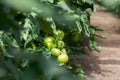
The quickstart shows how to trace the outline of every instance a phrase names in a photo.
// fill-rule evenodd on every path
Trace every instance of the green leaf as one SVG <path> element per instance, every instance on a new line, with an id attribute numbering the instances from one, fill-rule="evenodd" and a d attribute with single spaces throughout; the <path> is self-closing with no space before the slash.
<path id="1" fill-rule="evenodd" d="M 62 8 L 62 10 L 64 10 L 68 12 L 72 12 L 72 11 L 69 7 L 66 2 L 62 1 L 60 1 L 59 3 L 58 1 L 57 7 Z"/>
<path id="2" fill-rule="evenodd" d="M 52 33 L 56 30 L 56 26 L 52 18 L 53 17 L 46 17 L 42 18 L 43 17 L 39 18 L 38 23 L 41 23 L 39 25 L 41 30 L 42 30 L 47 33 Z"/>
<path id="3" fill-rule="evenodd" d="M 27 45 L 33 40 L 32 36 L 28 36 L 30 37 L 25 41 L 24 45 L 24 49 L 26 49 Z"/>
<path id="4" fill-rule="evenodd" d="M 30 19 L 26 19 L 24 20 L 25 22 L 23 26 L 23 30 L 21 30 L 21 38 L 25 39 L 23 40 L 27 40 L 27 39 L 29 35 L 30 30 L 32 27 L 32 25 Z"/>
<path id="5" fill-rule="evenodd" d="M 80 34 L 82 30 L 82 27 L 79 21 L 76 21 L 76 24 L 79 31 Z"/>
<path id="6" fill-rule="evenodd" d="M 93 49 L 93 44 L 92 40 L 89 40 L 89 48 L 92 49 Z"/>
<path id="7" fill-rule="evenodd" d="M 94 34 L 96 37 L 104 39 L 107 37 L 104 35 L 100 34 L 96 35 L 98 34 Z"/>
<path id="8" fill-rule="evenodd" d="M 89 38 L 90 36 L 90 34 L 89 25 L 85 24 L 84 28 L 85 32 L 85 33 Z"/>
<path id="9" fill-rule="evenodd" d="M 21 66 L 24 67 L 28 66 L 29 61 L 27 60 L 29 59 L 23 59 L 22 62 Z"/>
<path id="10" fill-rule="evenodd" d="M 54 0 L 47 0 L 51 3 L 54 3 Z"/>
<path id="11" fill-rule="evenodd" d="M 96 31 L 104 31 L 104 30 L 96 26 L 90 26 L 90 28 Z"/>

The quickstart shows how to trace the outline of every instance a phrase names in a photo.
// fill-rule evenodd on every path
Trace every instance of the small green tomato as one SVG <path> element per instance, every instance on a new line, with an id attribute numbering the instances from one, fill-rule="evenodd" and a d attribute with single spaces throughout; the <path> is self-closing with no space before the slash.
<path id="1" fill-rule="evenodd" d="M 57 57 L 58 56 L 62 53 L 61 52 L 59 49 L 55 48 L 54 48 L 51 50 L 52 54 L 53 55 Z"/>
<path id="2" fill-rule="evenodd" d="M 62 54 L 59 55 L 57 59 L 60 63 L 67 63 L 69 60 L 69 58 L 67 54 L 62 53 Z"/>
<path id="3" fill-rule="evenodd" d="M 55 48 L 57 46 L 53 43 L 46 43 L 46 46 L 50 49 Z"/>
<path id="4" fill-rule="evenodd" d="M 64 48 L 60 51 L 63 53 L 67 54 L 66 48 L 65 50 Z"/>
<path id="5" fill-rule="evenodd" d="M 62 40 L 64 37 L 65 36 L 63 31 L 61 30 L 56 30 L 54 33 L 54 37 L 59 40 Z"/>
<path id="6" fill-rule="evenodd" d="M 65 45 L 63 41 L 58 41 L 57 43 L 57 47 L 60 49 L 64 48 Z"/>
<path id="7" fill-rule="evenodd" d="M 45 45 L 47 43 L 53 43 L 54 42 L 54 38 L 52 37 L 46 37 L 44 40 Z"/>

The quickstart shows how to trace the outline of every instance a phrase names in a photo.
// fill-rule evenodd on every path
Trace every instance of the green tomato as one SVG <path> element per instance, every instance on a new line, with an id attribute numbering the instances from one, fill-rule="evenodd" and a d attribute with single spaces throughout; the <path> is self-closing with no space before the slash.
<path id="1" fill-rule="evenodd" d="M 53 55 L 57 57 L 58 56 L 62 53 L 61 52 L 59 49 L 55 48 L 54 48 L 51 50 L 52 54 Z"/>
<path id="2" fill-rule="evenodd" d="M 54 38 L 52 37 L 46 37 L 44 40 L 45 45 L 47 43 L 53 43 L 54 42 Z"/>
<path id="3" fill-rule="evenodd" d="M 79 40 L 79 36 L 77 35 L 75 36 L 73 36 L 72 39 L 73 42 L 78 42 Z"/>
<path id="4" fill-rule="evenodd" d="M 61 30 L 56 30 L 54 33 L 54 37 L 58 40 L 62 40 L 64 37 L 64 32 Z"/>
<path id="5" fill-rule="evenodd" d="M 81 34 L 77 33 L 76 33 L 72 35 L 72 41 L 74 42 L 78 42 L 80 40 Z"/>
<path id="6" fill-rule="evenodd" d="M 57 46 L 53 43 L 46 43 L 46 46 L 50 49 L 55 48 Z"/>
<path id="7" fill-rule="evenodd" d="M 63 41 L 58 41 L 57 43 L 57 47 L 60 49 L 64 48 L 65 45 Z"/>
<path id="8" fill-rule="evenodd" d="M 67 54 L 65 54 L 63 53 L 59 55 L 57 59 L 60 63 L 67 63 L 69 59 L 69 58 Z"/>
<path id="9" fill-rule="evenodd" d="M 61 52 L 67 54 L 67 53 L 66 49 L 62 49 Z"/>

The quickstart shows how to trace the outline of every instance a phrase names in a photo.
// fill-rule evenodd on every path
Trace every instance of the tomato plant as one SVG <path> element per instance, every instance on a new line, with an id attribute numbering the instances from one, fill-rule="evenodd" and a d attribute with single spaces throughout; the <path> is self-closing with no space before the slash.
<path id="1" fill-rule="evenodd" d="M 86 9 L 90 8 L 93 12 L 94 10 L 94 2 L 91 0 L 29 0 L 31 1 L 23 0 L 1 0 L 0 3 L 0 56 L 0 70 L 3 72 L 0 77 L 4 80 L 8 79 L 11 80 L 40 80 L 38 79 L 43 80 L 43 79 L 48 80 L 78 80 L 68 73 L 67 72 L 64 68 L 58 68 L 59 62 L 64 63 L 63 67 L 68 62 L 70 57 L 69 56 L 70 53 L 74 54 L 78 51 L 80 51 L 83 46 L 80 44 L 81 42 L 87 40 L 84 38 L 86 35 L 88 42 L 86 46 L 91 49 L 97 49 L 97 44 L 95 40 L 95 37 L 101 37 L 94 32 L 99 31 L 100 31 L 100 29 L 96 27 L 90 25 L 90 16 Z M 45 58 L 42 58 L 44 54 Z M 65 75 L 65 77 L 63 76 L 61 75 Z M 54 71 L 56 72 L 51 72 Z M 45 73 L 48 72 L 47 74 Z M 30 75 L 32 76 L 27 76 Z M 55 77 L 58 76 L 57 78 Z"/>

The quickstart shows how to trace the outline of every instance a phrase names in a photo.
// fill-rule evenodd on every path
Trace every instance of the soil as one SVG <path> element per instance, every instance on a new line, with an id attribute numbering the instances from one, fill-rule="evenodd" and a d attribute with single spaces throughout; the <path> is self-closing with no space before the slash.
<path id="1" fill-rule="evenodd" d="M 102 32 L 98 32 L 107 36 L 107 38 L 105 39 L 96 39 L 96 40 L 99 44 L 100 52 L 98 52 L 94 51 L 89 53 L 90 54 L 85 54 L 79 61 L 83 68 L 85 72 L 85 75 L 89 78 L 86 80 L 120 80 L 120 19 L 118 15 L 109 11 L 106 9 L 97 5 L 96 7 L 97 11 L 97 13 L 91 13 L 91 24 L 99 27 L 105 30 Z"/>

